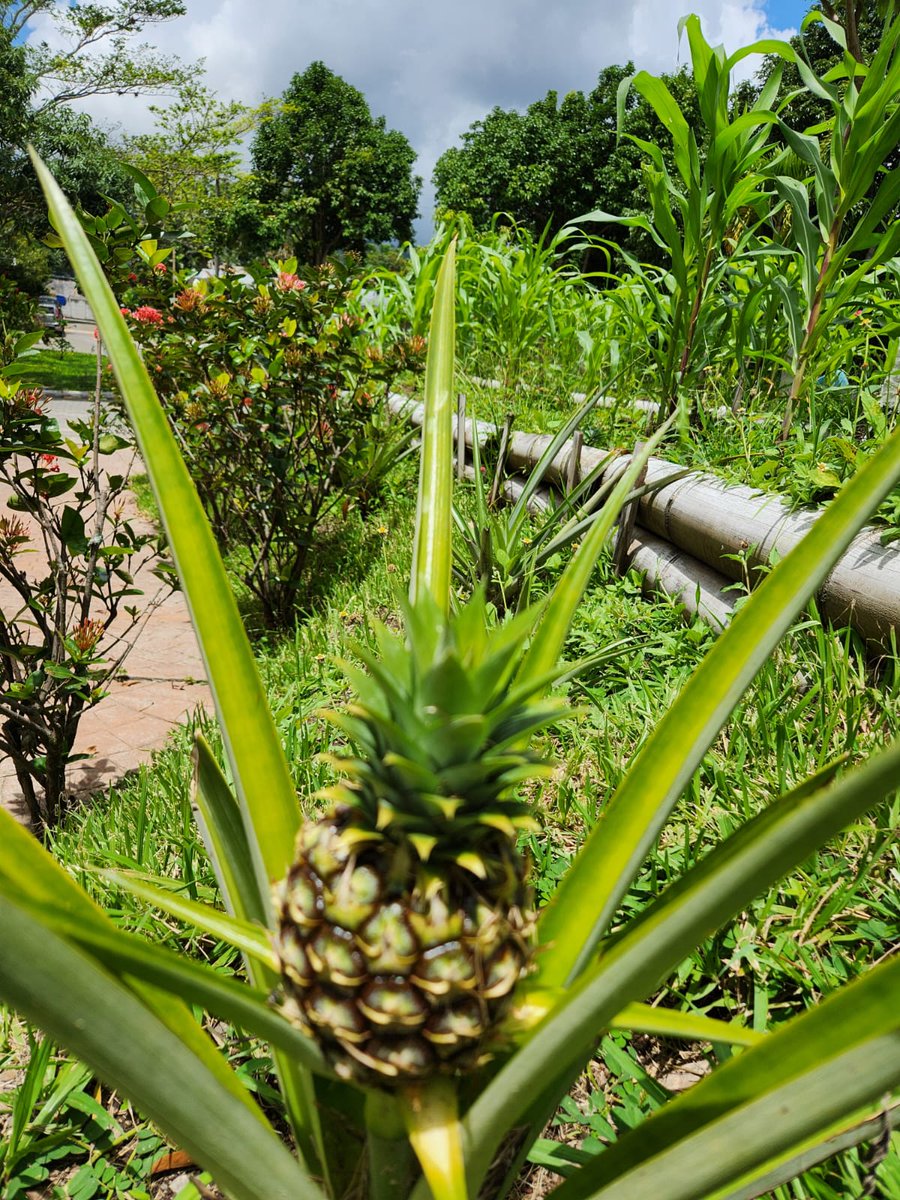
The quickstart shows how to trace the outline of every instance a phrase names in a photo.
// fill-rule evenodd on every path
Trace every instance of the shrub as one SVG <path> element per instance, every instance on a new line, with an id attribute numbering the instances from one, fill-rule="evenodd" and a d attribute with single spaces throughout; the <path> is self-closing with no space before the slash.
<path id="1" fill-rule="evenodd" d="M 65 437 L 47 407 L 41 388 L 27 389 L 12 378 L 38 333 L 21 337 L 10 353 L 11 362 L 0 362 L 0 481 L 8 492 L 7 511 L 0 519 L 0 578 L 6 585 L 0 621 L 0 749 L 9 756 L 35 828 L 55 825 L 67 810 L 66 773 L 82 713 L 106 696 L 108 682 L 130 650 L 141 614 L 130 600 L 141 593 L 132 578 L 138 565 L 158 557 L 158 537 L 138 532 L 123 515 L 121 502 L 126 477 L 105 467 L 107 456 L 131 443 L 111 428 L 111 414 L 101 410 L 98 391 L 91 421 L 71 422 Z M 127 619 L 110 631 L 120 612 Z"/>
<path id="2" fill-rule="evenodd" d="M 417 337 L 377 348 L 363 331 L 360 319 L 346 311 L 351 282 L 346 268 L 332 262 L 300 278 L 294 259 L 261 269 L 251 285 L 233 277 L 189 282 L 157 268 L 132 276 L 122 304 L 166 408 L 221 549 L 249 548 L 241 560 L 245 584 L 260 603 L 267 626 L 286 625 L 295 611 L 314 538 L 323 523 L 342 520 L 354 504 L 366 513 L 387 473 L 409 444 L 408 432 L 389 424 L 381 401 L 398 373 L 419 366 L 425 341 Z"/>

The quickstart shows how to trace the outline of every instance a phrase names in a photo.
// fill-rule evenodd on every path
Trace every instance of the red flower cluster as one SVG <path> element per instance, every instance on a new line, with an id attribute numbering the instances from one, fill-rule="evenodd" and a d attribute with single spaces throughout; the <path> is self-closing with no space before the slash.
<path id="1" fill-rule="evenodd" d="M 168 270 L 167 266 L 164 262 L 160 262 L 155 265 L 153 270 L 160 274 L 166 274 Z"/>
<path id="2" fill-rule="evenodd" d="M 44 469 L 50 472 L 57 472 L 60 470 L 58 458 L 52 454 L 40 454 L 39 460 Z"/>
<path id="3" fill-rule="evenodd" d="M 276 289 L 282 292 L 303 290 L 306 286 L 305 282 L 298 277 L 296 273 L 283 272 L 279 272 L 275 282 Z"/>
<path id="4" fill-rule="evenodd" d="M 155 325 L 160 325 L 163 321 L 163 314 L 157 309 L 148 305 L 142 305 L 131 313 L 132 318 L 138 322 Z"/>

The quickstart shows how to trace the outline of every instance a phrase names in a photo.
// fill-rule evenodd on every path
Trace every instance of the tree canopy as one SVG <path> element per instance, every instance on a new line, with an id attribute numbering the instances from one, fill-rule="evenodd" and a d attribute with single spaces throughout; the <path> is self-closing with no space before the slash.
<path id="1" fill-rule="evenodd" d="M 48 253 L 38 238 L 47 226 L 46 206 L 25 152 L 28 141 L 36 146 L 71 199 L 82 208 L 96 212 L 107 206 L 105 197 L 132 190 L 105 135 L 86 114 L 75 111 L 70 103 L 96 94 L 167 91 L 186 79 L 187 71 L 176 59 L 164 57 L 146 45 L 132 45 L 132 38 L 146 27 L 184 13 L 183 0 L 111 0 L 107 3 L 74 3 L 60 6 L 53 0 L 0 0 L 0 168 L 0 274 L 6 274 L 31 291 L 39 290 L 50 269 Z M 30 24 L 44 15 L 55 24 L 54 46 L 27 38 Z"/>
<path id="2" fill-rule="evenodd" d="M 633 64 L 608 66 L 600 72 L 596 86 L 588 95 L 575 90 L 560 100 L 553 90 L 522 112 L 497 108 L 463 134 L 462 146 L 447 150 L 436 163 L 434 178 L 439 209 L 466 212 L 478 228 L 486 228 L 496 212 L 505 212 L 538 236 L 546 226 L 552 232 L 597 206 L 617 215 L 633 214 L 642 192 L 640 151 L 628 138 L 618 136 L 616 99 L 620 83 L 633 73 Z M 628 92 L 623 131 L 666 145 L 661 124 L 643 98 Z M 663 77 L 689 119 L 698 110 L 692 79 L 686 71 Z M 640 234 L 610 227 L 610 236 L 630 238 L 634 248 L 652 253 L 652 247 L 639 245 Z"/>
<path id="3" fill-rule="evenodd" d="M 295 74 L 271 116 L 263 120 L 252 144 L 252 159 L 256 177 L 256 200 L 271 213 L 268 234 L 272 234 L 272 217 L 285 243 L 300 257 L 317 264 L 339 249 L 363 250 L 367 243 L 411 238 L 421 180 L 413 174 L 415 152 L 402 132 L 388 129 L 384 117 L 373 118 L 363 94 L 320 62 L 314 62 L 302 73 Z"/>

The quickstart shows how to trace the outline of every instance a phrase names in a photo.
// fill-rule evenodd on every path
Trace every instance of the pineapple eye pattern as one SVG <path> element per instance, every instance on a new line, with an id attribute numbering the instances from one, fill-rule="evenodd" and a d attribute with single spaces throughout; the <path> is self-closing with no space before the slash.
<path id="1" fill-rule="evenodd" d="M 446 871 L 420 863 L 409 846 L 389 840 L 354 846 L 354 812 L 344 806 L 304 829 L 293 868 L 275 893 L 279 920 L 275 942 L 283 978 L 282 1012 L 322 1046 L 340 1076 L 371 1086 L 390 1086 L 438 1072 L 463 1072 L 487 1058 L 496 1025 L 507 1011 L 514 988 L 529 959 L 529 941 L 533 922 L 523 862 L 512 843 L 496 850 L 507 862 L 483 880 L 452 864 Z"/>

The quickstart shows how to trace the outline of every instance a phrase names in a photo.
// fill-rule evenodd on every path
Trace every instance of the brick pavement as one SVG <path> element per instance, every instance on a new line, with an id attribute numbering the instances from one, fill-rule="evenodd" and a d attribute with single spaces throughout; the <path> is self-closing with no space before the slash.
<path id="1" fill-rule="evenodd" d="M 111 682 L 108 696 L 82 716 L 74 752 L 90 754 L 91 758 L 71 765 L 68 781 L 73 792 L 98 791 L 150 760 L 153 751 L 162 747 L 172 727 L 200 706 L 212 708 L 204 669 L 183 596 L 175 591 L 148 616 L 117 678 Z M 23 820 L 22 800 L 11 761 L 0 756 L 0 802 Z M 135 583 L 145 594 L 129 600 L 142 610 L 160 586 L 146 567 L 136 572 Z M 5 581 L 0 580 L 0 611 L 15 612 L 21 605 Z M 129 455 L 107 460 L 110 470 L 141 470 L 140 464 Z M 127 492 L 126 511 L 139 528 L 147 529 L 147 522 L 138 513 L 132 494 Z M 0 494 L 0 513 L 5 509 L 6 495 Z"/>

